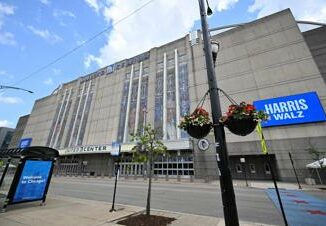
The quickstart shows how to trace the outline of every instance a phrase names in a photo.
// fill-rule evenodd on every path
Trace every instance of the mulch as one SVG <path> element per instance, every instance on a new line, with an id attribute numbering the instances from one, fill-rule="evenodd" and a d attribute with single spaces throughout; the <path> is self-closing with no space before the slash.
<path id="1" fill-rule="evenodd" d="M 117 224 L 129 226 L 165 226 L 169 225 L 172 221 L 176 220 L 175 218 L 171 218 L 162 216 L 152 215 L 148 216 L 144 214 L 139 214 L 141 215 L 133 215 L 126 218 L 125 219 L 118 222 L 117 223 Z"/>

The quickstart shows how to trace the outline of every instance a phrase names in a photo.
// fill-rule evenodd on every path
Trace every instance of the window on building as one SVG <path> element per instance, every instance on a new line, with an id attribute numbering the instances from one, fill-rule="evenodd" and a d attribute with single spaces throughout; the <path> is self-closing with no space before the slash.
<path id="1" fill-rule="evenodd" d="M 271 174 L 271 170 L 269 166 L 269 164 L 265 163 L 264 166 L 265 170 L 265 174 Z"/>
<path id="2" fill-rule="evenodd" d="M 163 70 L 164 66 L 164 63 L 163 62 L 159 62 L 157 65 L 157 67 L 158 71 L 159 71 Z"/>
<path id="3" fill-rule="evenodd" d="M 159 71 L 156 73 L 155 96 L 155 109 L 154 124 L 155 130 L 156 128 L 158 138 L 162 139 L 163 137 L 163 71 Z"/>
<path id="4" fill-rule="evenodd" d="M 250 173 L 255 174 L 256 172 L 255 165 L 253 164 L 251 164 L 249 165 L 250 169 Z"/>
<path id="5" fill-rule="evenodd" d="M 118 136 L 117 138 L 118 142 L 123 142 L 124 128 L 126 116 L 126 112 L 128 99 L 129 87 L 130 77 L 130 73 L 126 73 L 128 74 L 125 74 L 125 80 L 124 80 L 122 96 L 120 108 L 120 114 L 118 130 Z"/>
<path id="6" fill-rule="evenodd" d="M 236 172 L 238 173 L 242 173 L 242 169 L 241 164 L 236 164 Z"/>
<path id="7" fill-rule="evenodd" d="M 180 113 L 180 117 L 182 117 L 188 114 L 189 114 L 190 108 L 189 94 L 188 79 L 188 73 L 187 64 L 185 63 L 181 63 L 180 61 L 179 66 L 179 99 Z M 181 130 L 181 138 L 186 138 L 189 136 L 188 135 L 185 130 Z"/>
<path id="8" fill-rule="evenodd" d="M 144 67 L 143 70 L 143 76 L 147 75 L 148 73 L 149 75 L 149 68 L 148 67 Z"/>
<path id="9" fill-rule="evenodd" d="M 172 59 L 168 59 L 167 62 L 167 68 L 173 68 L 175 63 L 175 61 L 173 57 Z"/>

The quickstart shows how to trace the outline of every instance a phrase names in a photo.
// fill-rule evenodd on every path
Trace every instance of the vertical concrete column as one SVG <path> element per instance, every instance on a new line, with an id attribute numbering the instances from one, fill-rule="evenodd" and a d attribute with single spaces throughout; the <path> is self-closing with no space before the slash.
<path id="1" fill-rule="evenodd" d="M 124 128 L 123 143 L 125 143 L 127 138 L 128 133 L 127 129 L 128 130 L 129 113 L 130 109 L 131 95 L 132 89 L 133 75 L 134 71 L 134 67 L 132 64 L 131 69 L 130 79 L 128 93 L 127 107 L 126 112 L 126 116 Z"/>
<path id="2" fill-rule="evenodd" d="M 59 117 L 61 113 L 63 106 L 67 93 L 68 90 L 66 89 L 64 93 L 64 94 L 61 105 L 60 106 L 59 112 L 57 116 L 55 125 L 53 131 L 50 142 L 50 147 L 53 147 L 53 140 L 56 133 L 55 130 L 57 128 Z"/>
<path id="3" fill-rule="evenodd" d="M 78 130 L 78 134 L 77 134 L 75 146 L 76 145 L 77 147 L 78 143 L 78 142 L 82 126 L 82 124 L 84 117 L 85 112 L 87 103 L 89 97 L 90 89 L 91 91 L 92 80 L 90 80 L 88 85 L 86 97 L 84 104 L 81 118 Z"/>
<path id="4" fill-rule="evenodd" d="M 167 96 L 166 92 L 167 88 L 166 86 L 167 74 L 167 58 L 166 53 L 164 53 L 163 68 L 163 140 L 165 140 L 167 139 L 166 126 L 166 120 L 167 116 L 166 107 L 166 102 Z"/>
<path id="5" fill-rule="evenodd" d="M 139 76 L 138 85 L 137 99 L 136 110 L 135 124 L 134 133 L 136 133 L 138 129 L 139 116 L 140 100 L 141 91 L 142 75 L 142 68 L 143 62 L 140 62 Z"/>
<path id="6" fill-rule="evenodd" d="M 73 125 L 72 132 L 71 137 L 70 135 L 69 147 L 70 147 L 72 142 L 74 130 L 75 130 L 76 123 L 78 116 L 78 112 L 80 111 L 80 107 L 83 95 L 85 90 L 86 84 L 86 83 L 85 81 L 83 85 L 82 92 L 78 95 L 80 95 L 80 99 L 79 100 L 76 114 Z"/>
<path id="7" fill-rule="evenodd" d="M 176 101 L 175 99 L 176 107 L 176 125 L 177 139 L 180 139 L 181 137 L 181 132 L 179 127 L 178 129 L 178 126 L 180 122 L 180 114 L 179 97 L 179 78 L 178 61 L 178 52 L 176 48 L 175 50 L 175 95 Z"/>
<path id="8" fill-rule="evenodd" d="M 63 101 L 66 102 L 66 105 L 65 105 L 62 117 L 62 120 L 64 120 L 66 113 L 67 115 L 67 110 L 68 106 L 72 91 L 72 89 L 70 89 L 69 92 L 68 96 L 66 100 Z M 56 147 L 57 145 L 58 139 L 61 132 L 63 125 L 62 127 L 62 122 L 59 129 L 59 132 L 58 130 L 57 135 L 55 141 L 53 145 L 53 147 Z"/>

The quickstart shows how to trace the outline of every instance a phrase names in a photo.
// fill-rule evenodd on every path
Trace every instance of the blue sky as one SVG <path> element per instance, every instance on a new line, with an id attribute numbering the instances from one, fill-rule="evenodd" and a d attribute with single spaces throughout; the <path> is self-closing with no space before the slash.
<path id="1" fill-rule="evenodd" d="M 49 95 L 59 85 L 125 58 L 128 58 L 148 50 L 154 46 L 158 46 L 184 36 L 191 30 L 200 28 L 198 4 L 197 0 L 72 0 L 0 0 L 0 85 L 15 86 L 33 91 L 34 94 L 12 89 L 0 89 L 0 126 L 15 127 L 19 117 L 31 113 L 35 100 Z M 326 0 L 208 0 L 214 13 L 209 19 L 209 26 L 213 27 L 237 23 L 248 22 L 289 7 L 297 19 L 326 22 Z M 36 73 L 35 72 L 103 30 L 110 27 L 108 31 L 61 60 Z M 120 20 L 145 4 L 146 6 L 128 18 L 120 22 Z"/>

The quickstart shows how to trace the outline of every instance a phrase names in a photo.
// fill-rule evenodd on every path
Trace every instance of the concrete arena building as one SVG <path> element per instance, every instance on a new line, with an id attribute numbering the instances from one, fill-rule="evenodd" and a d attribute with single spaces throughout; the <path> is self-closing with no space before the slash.
<path id="1" fill-rule="evenodd" d="M 4 149 L 8 148 L 9 145 L 15 130 L 12 128 L 4 127 L 0 127 L 0 149 Z"/>
<path id="2" fill-rule="evenodd" d="M 22 138 L 32 138 L 32 146 L 43 145 L 58 149 L 61 155 L 57 169 L 58 174 L 70 174 L 113 175 L 114 159 L 110 154 L 112 142 L 119 141 L 122 145 L 123 156 L 121 174 L 141 176 L 145 173 L 143 165 L 131 162 L 131 152 L 130 133 L 142 128 L 145 121 L 154 125 L 171 154 L 167 157 L 162 156 L 155 160 L 154 172 L 157 176 L 186 177 L 213 179 L 218 178 L 217 164 L 212 132 L 208 136 L 209 148 L 205 151 L 199 149 L 198 140 L 189 138 L 187 134 L 177 127 L 180 117 L 194 110 L 208 88 L 203 49 L 200 31 L 195 34 L 189 35 L 159 47 L 153 47 L 149 51 L 102 68 L 95 72 L 61 85 L 50 95 L 36 101 L 27 123 Z M 322 74 L 306 41 L 311 35 L 303 36 L 289 9 L 277 13 L 236 28 L 211 36 L 221 44 L 216 66 L 218 86 L 238 102 L 244 101 L 248 102 L 316 91 L 323 109 L 326 105 L 326 87 Z M 315 122 L 276 126 L 264 128 L 265 136 L 277 175 L 280 180 L 295 181 L 288 153 L 291 152 L 301 181 L 311 176 L 311 172 L 306 169 L 305 165 L 313 161 L 307 150 L 312 147 L 320 150 L 326 148 L 326 122 Z M 225 128 L 230 159 L 230 168 L 234 178 L 244 178 L 244 172 L 249 179 L 270 179 L 270 170 L 266 162 L 266 157 L 262 154 L 258 135 L 254 132 L 245 137 L 233 135 Z M 223 113 L 228 109 L 229 101 L 222 93 L 220 97 Z M 210 103 L 207 99 L 203 106 L 210 112 Z M 245 158 L 245 163 L 240 163 L 240 158 Z M 325 50 L 325 41 L 322 45 L 318 45 Z"/>
<path id="3" fill-rule="evenodd" d="M 18 121 L 14 132 L 11 140 L 9 146 L 9 148 L 14 148 L 19 146 L 19 143 L 22 138 L 24 132 L 29 116 L 30 115 L 23 115 L 25 116 L 21 116 Z"/>

